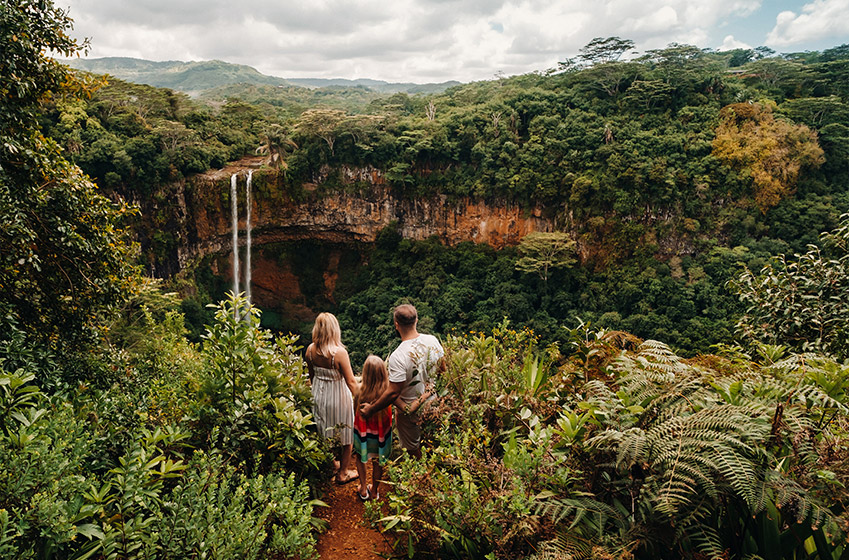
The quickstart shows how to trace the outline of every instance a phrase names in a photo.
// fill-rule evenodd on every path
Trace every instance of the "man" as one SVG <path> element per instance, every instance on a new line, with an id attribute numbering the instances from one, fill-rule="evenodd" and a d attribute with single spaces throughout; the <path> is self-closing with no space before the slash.
<path id="1" fill-rule="evenodd" d="M 433 375 L 444 370 L 444 351 L 439 341 L 432 335 L 417 333 L 417 312 L 414 306 L 407 304 L 396 306 L 393 315 L 394 326 L 401 338 L 401 343 L 390 356 L 388 362 L 388 389 L 373 403 L 365 403 L 360 406 L 360 412 L 366 418 L 392 404 L 396 406 L 395 416 L 399 442 L 404 449 L 417 458 L 421 457 L 421 432 L 418 407 L 432 396 L 429 388 L 432 384 Z"/>

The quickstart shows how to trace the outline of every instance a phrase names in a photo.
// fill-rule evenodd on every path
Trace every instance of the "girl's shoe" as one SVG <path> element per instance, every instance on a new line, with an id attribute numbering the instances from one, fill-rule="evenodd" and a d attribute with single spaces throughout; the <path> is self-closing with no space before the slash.
<path id="1" fill-rule="evenodd" d="M 358 496 L 361 501 L 366 501 L 370 499 L 370 487 L 366 487 L 366 491 L 365 495 L 360 494 L 359 490 L 358 489 L 357 493 Z"/>

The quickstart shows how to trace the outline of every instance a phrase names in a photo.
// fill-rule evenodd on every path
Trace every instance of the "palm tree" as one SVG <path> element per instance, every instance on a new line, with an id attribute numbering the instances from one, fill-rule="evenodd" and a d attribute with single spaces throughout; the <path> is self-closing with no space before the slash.
<path id="1" fill-rule="evenodd" d="M 268 154 L 268 158 L 267 163 L 283 170 L 287 169 L 288 165 L 285 161 L 289 151 L 298 147 L 296 143 L 290 138 L 288 134 L 282 126 L 278 124 L 273 124 L 265 131 L 265 143 L 257 148 L 256 153 L 261 154 Z"/>

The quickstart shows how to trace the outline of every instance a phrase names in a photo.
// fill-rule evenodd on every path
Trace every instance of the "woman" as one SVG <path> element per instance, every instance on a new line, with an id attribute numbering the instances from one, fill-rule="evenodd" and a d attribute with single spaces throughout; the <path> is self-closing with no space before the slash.
<path id="1" fill-rule="evenodd" d="M 358 391 L 347 351 L 341 342 L 341 329 L 335 316 L 329 313 L 322 313 L 317 316 L 312 332 L 312 342 L 306 350 L 305 357 L 312 388 L 313 402 L 313 415 L 320 434 L 341 446 L 341 455 L 339 459 L 339 469 L 335 477 L 336 484 L 343 484 L 357 479 L 357 472 L 348 470 L 352 452 L 354 415 L 353 410 L 353 395 Z"/>

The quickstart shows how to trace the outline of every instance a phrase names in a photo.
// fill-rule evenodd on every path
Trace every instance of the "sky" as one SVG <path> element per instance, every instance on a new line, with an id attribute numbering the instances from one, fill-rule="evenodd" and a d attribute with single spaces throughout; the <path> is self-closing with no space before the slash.
<path id="1" fill-rule="evenodd" d="M 453 80 L 466 82 L 546 70 L 573 56 L 593 38 L 616 36 L 634 41 L 637 53 L 677 43 L 721 50 L 767 46 L 779 53 L 826 49 L 849 42 L 849 0 L 326 0 L 253 0 L 247 3 L 230 0 L 67 0 L 55 2 L 75 21 L 74 37 L 91 39 L 88 58 L 128 57 L 159 61 L 173 60 L 186 61 L 219 60 L 253 67 L 265 74 L 286 78 L 367 78 L 396 82 L 426 83 Z"/>

